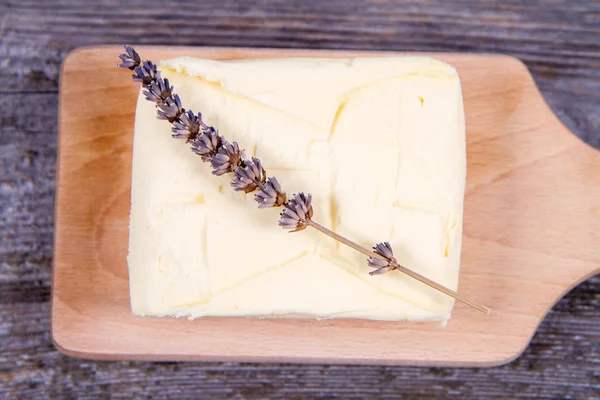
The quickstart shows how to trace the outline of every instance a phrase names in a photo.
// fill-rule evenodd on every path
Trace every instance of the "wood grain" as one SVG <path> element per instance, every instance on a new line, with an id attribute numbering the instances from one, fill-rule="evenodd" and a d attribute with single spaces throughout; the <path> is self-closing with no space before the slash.
<path id="1" fill-rule="evenodd" d="M 204 398 L 369 398 L 493 398 L 598 398 L 600 351 L 600 277 L 594 277 L 575 288 L 550 311 L 524 354 L 506 366 L 494 368 L 430 368 L 378 366 L 336 366 L 277 364 L 105 362 L 74 360 L 59 354 L 49 340 L 50 269 L 51 265 L 59 67 L 66 53 L 77 46 L 110 43 L 129 43 L 396 50 L 493 52 L 514 55 L 525 61 L 550 106 L 570 130 L 590 144 L 600 148 L 600 23 L 600 3 L 596 1 L 562 0 L 552 2 L 528 0 L 504 2 L 388 1 L 257 1 L 249 3 L 228 0 L 195 2 L 142 0 L 84 2 L 77 0 L 0 0 L 0 76 L 2 80 L 0 112 L 0 398 L 86 398 L 137 397 L 197 398 L 200 391 Z M 162 17 L 174 13 L 180 17 Z"/>
<path id="2" fill-rule="evenodd" d="M 492 316 L 484 316 L 460 303 L 455 308 L 451 322 L 443 329 L 436 323 L 396 323 L 354 320 L 332 320 L 207 318 L 194 321 L 135 317 L 130 312 L 126 261 L 131 175 L 131 148 L 137 87 L 129 82 L 130 76 L 114 67 L 114 56 L 121 49 L 110 46 L 80 49 L 65 59 L 61 76 L 61 90 L 53 290 L 52 331 L 54 343 L 68 355 L 108 359 L 274 361 L 438 365 L 498 365 L 512 360 L 523 351 L 541 320 L 558 299 L 578 283 L 600 271 L 600 231 L 600 154 L 575 138 L 549 111 L 524 65 L 515 58 L 494 55 L 426 54 L 455 65 L 461 78 L 466 111 L 468 176 L 466 192 L 460 293 L 494 308 Z M 143 57 L 157 60 L 184 55 L 220 59 L 320 56 L 370 56 L 382 53 L 220 48 L 138 48 Z M 89 80 L 87 70 L 90 64 L 105 80 Z M 93 191 L 87 185 L 94 181 Z"/>

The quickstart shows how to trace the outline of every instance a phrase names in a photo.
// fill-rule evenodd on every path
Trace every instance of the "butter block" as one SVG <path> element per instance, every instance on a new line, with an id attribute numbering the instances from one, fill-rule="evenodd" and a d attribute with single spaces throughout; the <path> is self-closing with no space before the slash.
<path id="1" fill-rule="evenodd" d="M 160 62 L 161 73 L 172 82 L 185 107 L 202 113 L 204 119 L 230 141 L 238 141 L 248 156 L 260 157 L 270 176 L 276 176 L 288 195 L 302 191 L 312 193 L 315 221 L 367 247 L 386 240 L 392 244 L 398 262 L 452 289 L 457 289 L 460 262 L 466 165 L 464 112 L 459 78 L 453 67 L 433 59 L 418 57 L 331 59 L 308 58 L 231 61 L 224 62 L 183 57 Z M 385 320 L 448 320 L 454 300 L 398 272 L 370 277 L 366 257 L 311 229 L 289 235 L 277 225 L 279 209 L 258 209 L 252 195 L 236 192 L 229 186 L 231 175 L 216 177 L 184 141 L 172 139 L 169 122 L 156 120 L 156 108 L 139 93 L 135 122 L 129 254 L 130 294 L 133 313 L 152 316 L 253 316 L 264 317 L 359 318 Z"/>

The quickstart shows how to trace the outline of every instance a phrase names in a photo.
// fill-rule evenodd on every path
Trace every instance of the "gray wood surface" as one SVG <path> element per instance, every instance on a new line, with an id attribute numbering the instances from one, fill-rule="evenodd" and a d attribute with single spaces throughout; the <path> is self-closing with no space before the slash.
<path id="1" fill-rule="evenodd" d="M 600 149 L 600 1 L 492 1 L 374 1 L 233 1 L 97 0 L 0 0 L 0 398 L 106 398 L 110 397 L 169 398 L 366 398 L 377 397 L 432 398 L 536 397 L 545 398 L 600 398 L 600 276 L 581 284 L 563 298 L 548 315 L 522 357 L 507 365 L 495 368 L 438 368 L 272 364 L 109 362 L 82 361 L 59 354 L 49 338 L 49 312 L 57 126 L 58 79 L 61 61 L 71 49 L 85 45 L 110 43 L 451 51 L 504 53 L 520 57 L 528 65 L 549 104 L 564 123 L 583 140 Z M 98 78 L 90 65 L 90 80 Z"/>

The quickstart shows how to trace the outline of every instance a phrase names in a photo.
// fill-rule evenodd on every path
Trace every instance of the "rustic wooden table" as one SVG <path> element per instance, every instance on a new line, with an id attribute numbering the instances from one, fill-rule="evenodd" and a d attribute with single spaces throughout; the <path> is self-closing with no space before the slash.
<path id="1" fill-rule="evenodd" d="M 100 362 L 71 359 L 57 352 L 49 337 L 49 307 L 52 254 L 59 68 L 68 51 L 83 45 L 111 43 L 277 47 L 488 52 L 516 55 L 527 64 L 551 107 L 570 129 L 593 146 L 600 148 L 600 1 L 510 1 L 498 6 L 493 2 L 428 0 L 416 1 L 321 1 L 315 0 L 238 2 L 231 0 L 182 1 L 140 0 L 0 0 L 0 305 L 0 398 L 202 397 L 267 398 L 342 397 L 346 398 L 387 397 L 474 397 L 600 398 L 600 279 L 599 275 L 573 289 L 549 314 L 523 355 L 511 364 L 495 368 L 440 368 L 214 363 Z M 94 79 L 94 65 L 90 65 L 90 79 Z"/>

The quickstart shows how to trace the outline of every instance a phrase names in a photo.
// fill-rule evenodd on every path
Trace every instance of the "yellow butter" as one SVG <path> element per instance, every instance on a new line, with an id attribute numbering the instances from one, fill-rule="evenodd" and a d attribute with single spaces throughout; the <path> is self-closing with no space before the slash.
<path id="1" fill-rule="evenodd" d="M 161 73 L 171 81 L 186 108 L 202 112 L 204 119 L 230 141 L 237 140 L 248 156 L 259 156 L 269 176 L 276 176 L 289 196 L 300 191 L 312 193 L 315 221 L 367 247 L 381 241 L 391 241 L 398 262 L 452 289 L 457 289 L 460 259 L 466 166 L 464 115 L 459 77 L 451 66 L 429 58 L 407 57 L 403 58 L 306 59 L 251 60 L 222 62 L 189 58 L 174 59 L 161 62 Z M 366 257 L 310 229 L 290 235 L 277 226 L 279 209 L 259 210 L 252 196 L 233 191 L 229 184 L 232 175 L 216 177 L 184 141 L 171 138 L 169 122 L 156 120 L 156 108 L 139 93 L 135 124 L 129 257 L 131 306 L 135 314 L 158 316 L 306 316 L 320 318 L 362 318 L 388 320 L 447 320 L 454 300 L 397 272 L 370 277 Z"/>

